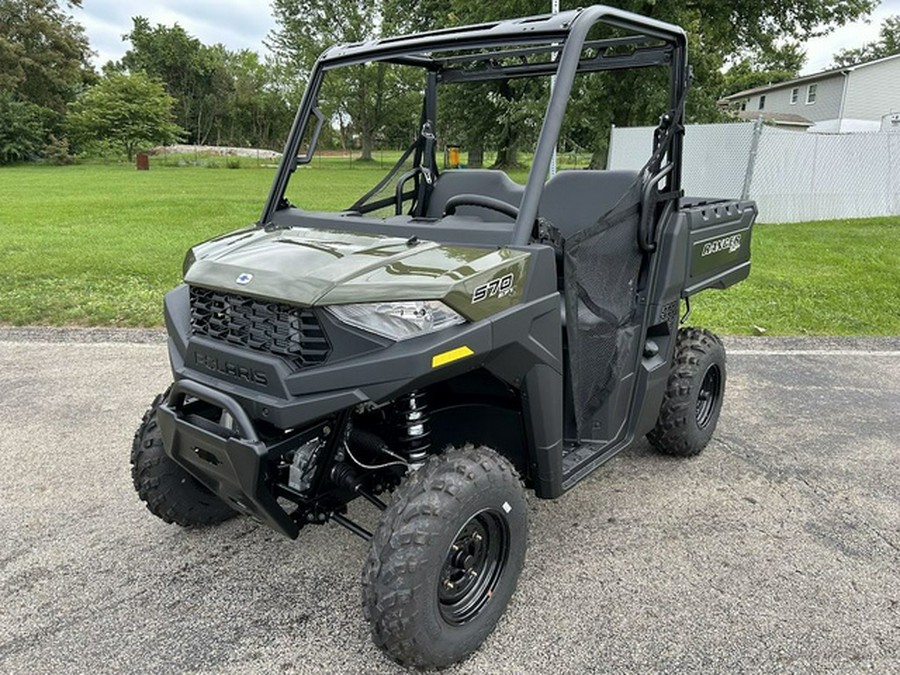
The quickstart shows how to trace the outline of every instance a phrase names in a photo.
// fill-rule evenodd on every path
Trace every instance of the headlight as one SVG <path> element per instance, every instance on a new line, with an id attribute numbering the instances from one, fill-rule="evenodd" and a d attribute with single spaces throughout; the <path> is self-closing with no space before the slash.
<path id="1" fill-rule="evenodd" d="M 428 300 L 424 301 L 388 302 L 336 305 L 326 308 L 343 323 L 398 341 L 438 331 L 451 326 L 464 323 L 465 319 L 440 301 Z"/>

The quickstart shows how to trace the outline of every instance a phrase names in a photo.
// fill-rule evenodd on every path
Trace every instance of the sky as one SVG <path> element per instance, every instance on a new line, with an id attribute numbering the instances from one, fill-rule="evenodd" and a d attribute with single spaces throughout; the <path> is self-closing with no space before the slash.
<path id="1" fill-rule="evenodd" d="M 231 50 L 247 48 L 261 53 L 265 51 L 263 40 L 275 25 L 268 0 L 150 0 L 82 0 L 82 8 L 71 10 L 77 21 L 84 26 L 92 48 L 96 53 L 94 64 L 99 67 L 111 60 L 119 60 L 130 45 L 121 39 L 132 27 L 131 17 L 139 15 L 148 18 L 151 25 L 162 24 L 170 26 L 176 23 L 206 44 L 222 43 Z"/>
<path id="2" fill-rule="evenodd" d="M 85 28 L 96 55 L 94 61 L 98 67 L 110 60 L 118 60 L 128 47 L 121 37 L 131 29 L 131 16 L 138 15 L 147 17 L 152 24 L 179 25 L 206 44 L 221 43 L 233 50 L 244 48 L 264 52 L 263 40 L 274 25 L 268 0 L 115 0 L 83 0 L 83 8 L 72 12 Z M 883 0 L 868 22 L 859 22 L 847 25 L 826 36 L 809 41 L 806 46 L 808 58 L 803 75 L 827 69 L 831 64 L 833 54 L 841 49 L 857 47 L 876 38 L 881 20 L 887 16 L 900 13 L 900 0 Z"/>
<path id="3" fill-rule="evenodd" d="M 868 23 L 864 21 L 848 24 L 825 36 L 811 40 L 806 43 L 807 61 L 801 74 L 810 74 L 831 68 L 833 55 L 842 49 L 859 47 L 863 44 L 877 39 L 880 25 L 883 19 L 892 15 L 900 15 L 900 0 L 883 0 L 870 16 Z"/>

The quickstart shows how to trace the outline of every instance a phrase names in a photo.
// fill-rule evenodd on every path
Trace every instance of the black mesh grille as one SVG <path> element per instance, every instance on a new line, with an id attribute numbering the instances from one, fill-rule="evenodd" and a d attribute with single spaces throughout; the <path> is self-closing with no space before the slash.
<path id="1" fill-rule="evenodd" d="M 190 287 L 192 334 L 286 358 L 298 368 L 308 367 L 321 364 L 328 358 L 331 349 L 316 315 L 311 309 L 299 307 L 196 287 Z"/>
<path id="2" fill-rule="evenodd" d="M 679 317 L 680 303 L 676 300 L 662 307 L 659 314 L 660 321 L 672 325 L 674 325 Z"/>

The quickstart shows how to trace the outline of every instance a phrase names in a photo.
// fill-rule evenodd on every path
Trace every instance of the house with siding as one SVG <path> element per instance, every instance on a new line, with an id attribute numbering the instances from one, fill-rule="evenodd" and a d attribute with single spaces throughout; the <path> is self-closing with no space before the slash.
<path id="1" fill-rule="evenodd" d="M 739 118 L 747 120 L 761 119 L 779 127 L 823 133 L 847 133 L 886 130 L 900 131 L 900 54 L 868 62 L 822 72 L 779 83 L 735 93 L 721 100 L 720 105 L 736 113 Z"/>

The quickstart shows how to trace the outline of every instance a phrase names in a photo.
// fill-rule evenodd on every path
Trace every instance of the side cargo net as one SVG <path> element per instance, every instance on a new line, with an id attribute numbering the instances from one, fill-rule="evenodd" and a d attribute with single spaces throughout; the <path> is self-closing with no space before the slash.
<path id="1" fill-rule="evenodd" d="M 651 244 L 652 234 L 643 231 L 641 216 L 646 215 L 648 219 L 662 201 L 680 198 L 680 190 L 662 193 L 656 188 L 648 199 L 644 199 L 645 186 L 657 186 L 673 167 L 670 155 L 673 140 L 685 132 L 682 124 L 687 86 L 684 86 L 673 108 L 660 118 L 660 125 L 654 133 L 654 148 L 651 157 L 617 203 L 593 225 L 563 240 L 567 332 L 571 367 L 572 390 L 577 431 L 580 440 L 590 440 L 601 409 L 629 364 L 635 361 L 641 318 L 637 314 L 637 285 L 643 257 L 641 241 Z"/>
<path id="2" fill-rule="evenodd" d="M 636 288 L 642 260 L 638 237 L 642 181 L 636 180 L 617 204 L 595 224 L 565 239 L 563 246 L 564 258 L 564 276 L 568 342 L 575 415 L 579 440 L 591 439 L 595 420 L 602 407 L 628 365 L 635 357 L 635 335 L 640 323 L 636 313 Z"/>

